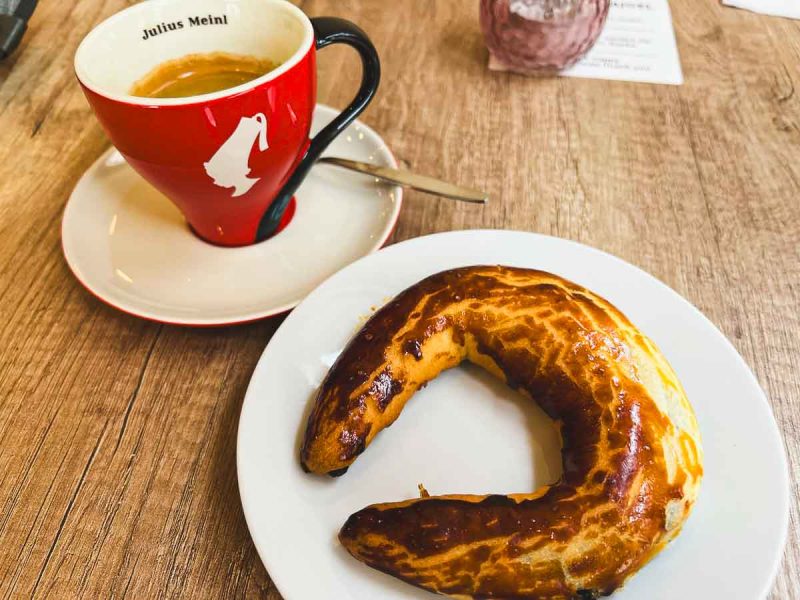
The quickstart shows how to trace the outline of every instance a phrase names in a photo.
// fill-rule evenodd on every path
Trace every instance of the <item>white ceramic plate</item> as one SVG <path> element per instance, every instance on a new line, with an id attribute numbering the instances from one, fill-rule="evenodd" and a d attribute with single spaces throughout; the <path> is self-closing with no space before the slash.
<path id="1" fill-rule="evenodd" d="M 179 211 L 171 202 L 136 174 L 113 148 L 97 160 L 78 183 L 67 204 L 62 224 L 62 242 L 65 258 L 76 277 L 90 292 L 114 307 L 134 315 L 158 321 L 186 325 L 220 325 L 250 321 L 287 311 L 335 271 L 380 247 L 391 234 L 401 209 L 402 192 L 399 187 L 375 182 L 374 178 L 323 165 L 316 166 L 296 194 L 297 211 L 286 229 L 264 243 L 242 248 L 221 248 L 202 241 L 191 233 Z M 394 157 L 376 132 L 357 121 L 331 144 L 326 154 L 397 167 Z M 315 133 L 338 113 L 333 108 L 317 105 L 312 129 Z"/>
<path id="2" fill-rule="evenodd" d="M 679 538 L 612 597 L 616 600 L 707 600 L 712 598 L 759 600 L 768 593 L 779 563 L 788 525 L 788 471 L 780 435 L 765 396 L 747 365 L 728 341 L 697 309 L 655 278 L 615 257 L 573 242 L 528 233 L 496 231 L 466 231 L 433 235 L 394 245 L 344 268 L 309 295 L 274 334 L 253 375 L 241 414 L 238 438 L 238 473 L 241 498 L 250 531 L 262 560 L 286 600 L 331 599 L 423 599 L 436 597 L 362 565 L 348 555 L 335 539 L 339 528 L 350 514 L 369 504 L 417 497 L 417 483 L 423 483 L 431 494 L 525 492 L 552 481 L 560 472 L 559 443 L 541 412 L 475 368 L 457 368 L 442 375 L 414 397 L 392 428 L 382 433 L 342 478 L 334 479 L 303 474 L 298 462 L 298 448 L 310 400 L 329 366 L 372 309 L 425 276 L 449 268 L 474 264 L 501 264 L 547 270 L 584 285 L 609 299 L 657 343 L 676 370 L 697 413 L 705 451 L 705 477 L 696 507 Z"/>

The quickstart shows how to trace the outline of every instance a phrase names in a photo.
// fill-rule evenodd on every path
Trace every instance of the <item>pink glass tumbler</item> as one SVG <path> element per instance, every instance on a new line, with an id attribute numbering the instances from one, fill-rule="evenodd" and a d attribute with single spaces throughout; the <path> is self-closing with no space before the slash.
<path id="1" fill-rule="evenodd" d="M 609 10 L 610 0 L 480 0 L 480 21 L 487 45 L 492 56 L 491 67 L 531 74 L 548 74 L 573 65 L 594 45 L 602 30 Z"/>

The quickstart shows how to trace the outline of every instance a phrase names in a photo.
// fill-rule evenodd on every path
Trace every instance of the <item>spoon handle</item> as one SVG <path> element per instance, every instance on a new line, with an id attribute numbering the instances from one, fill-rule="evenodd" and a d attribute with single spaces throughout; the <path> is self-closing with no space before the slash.
<path id="1" fill-rule="evenodd" d="M 413 173 L 409 171 L 383 167 L 352 160 L 334 157 L 322 157 L 318 162 L 337 166 L 373 176 L 388 182 L 451 199 L 478 204 L 486 204 L 488 197 L 486 193 L 454 185 L 434 178 Z"/>

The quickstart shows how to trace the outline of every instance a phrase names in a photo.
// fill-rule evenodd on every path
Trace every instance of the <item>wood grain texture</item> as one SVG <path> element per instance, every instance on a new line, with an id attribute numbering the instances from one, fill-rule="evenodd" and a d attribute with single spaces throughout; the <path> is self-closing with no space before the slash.
<path id="1" fill-rule="evenodd" d="M 720 7 L 715 0 L 671 0 L 686 84 L 674 87 L 568 79 L 537 80 L 485 71 L 486 54 L 477 26 L 477 2 L 393 0 L 308 0 L 298 3 L 310 14 L 347 16 L 371 34 L 385 65 L 381 91 L 363 119 L 380 132 L 405 165 L 490 192 L 494 202 L 483 210 L 409 192 L 394 240 L 450 229 L 493 227 L 536 231 L 574 239 L 611 252 L 651 272 L 698 306 L 734 342 L 766 390 L 785 438 L 793 479 L 790 534 L 785 560 L 769 600 L 800 599 L 800 288 L 800 94 L 800 23 Z M 41 3 L 19 52 L 0 66 L 0 501 L 0 598 L 110 597 L 280 598 L 252 547 L 239 504 L 235 470 L 235 436 L 238 414 L 249 375 L 280 319 L 216 330 L 190 330 L 140 321 L 109 309 L 85 292 L 71 276 L 60 254 L 60 218 L 69 193 L 80 175 L 108 144 L 73 79 L 72 56 L 79 40 L 95 23 L 128 4 L 122 0 Z M 358 82 L 358 70 L 349 51 L 335 48 L 320 53 L 320 101 L 343 107 Z"/>

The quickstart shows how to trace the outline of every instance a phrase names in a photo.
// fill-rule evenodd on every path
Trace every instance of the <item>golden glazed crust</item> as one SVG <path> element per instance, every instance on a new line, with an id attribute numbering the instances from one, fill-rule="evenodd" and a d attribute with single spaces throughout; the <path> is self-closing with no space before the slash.
<path id="1" fill-rule="evenodd" d="M 563 600 L 592 598 L 612 593 L 678 534 L 695 500 L 702 475 L 702 453 L 695 415 L 673 370 L 656 347 L 613 306 L 590 291 L 549 273 L 508 267 L 476 266 L 436 274 L 407 289 L 374 315 L 349 344 L 323 381 L 310 417 L 301 451 L 302 467 L 314 473 L 342 474 L 378 433 L 397 418 L 407 400 L 424 384 L 465 359 L 478 364 L 537 402 L 561 426 L 563 474 L 558 482 L 529 494 L 427 497 L 370 506 L 352 515 L 341 529 L 339 540 L 352 555 L 366 564 L 427 590 L 460 598 Z"/>

